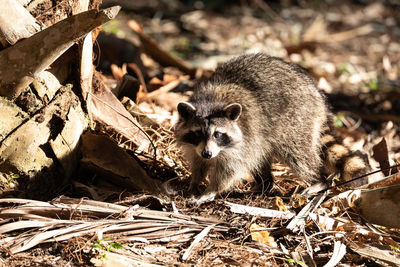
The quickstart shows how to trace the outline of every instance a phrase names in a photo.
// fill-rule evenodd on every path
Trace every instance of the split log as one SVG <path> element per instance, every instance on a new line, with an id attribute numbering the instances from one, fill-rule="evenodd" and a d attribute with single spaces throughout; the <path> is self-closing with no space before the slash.
<path id="1" fill-rule="evenodd" d="M 0 52 L 0 95 L 5 96 L 10 99 L 15 99 L 22 91 L 27 86 L 33 81 L 33 77 L 45 69 L 80 38 L 102 24 L 114 18 L 120 9 L 119 7 L 113 7 L 111 8 L 98 11 L 92 10 L 75 15 L 61 21 L 23 41 L 19 42 L 13 46 Z M 32 47 L 37 48 L 41 49 L 32 49 Z"/>

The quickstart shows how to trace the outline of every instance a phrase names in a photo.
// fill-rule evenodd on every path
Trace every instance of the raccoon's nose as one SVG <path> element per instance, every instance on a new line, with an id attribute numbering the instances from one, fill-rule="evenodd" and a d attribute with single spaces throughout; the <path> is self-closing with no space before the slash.
<path id="1" fill-rule="evenodd" d="M 212 152 L 207 150 L 203 150 L 202 153 L 202 157 L 208 159 L 210 159 L 212 156 Z"/>

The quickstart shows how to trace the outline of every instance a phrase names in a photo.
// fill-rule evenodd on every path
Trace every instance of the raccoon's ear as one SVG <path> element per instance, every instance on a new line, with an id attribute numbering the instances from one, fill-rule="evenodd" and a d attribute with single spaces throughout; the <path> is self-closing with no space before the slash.
<path id="1" fill-rule="evenodd" d="M 195 113 L 196 109 L 191 103 L 183 101 L 183 102 L 178 103 L 177 108 L 177 109 L 179 113 L 182 118 L 186 119 L 190 117 Z"/>
<path id="2" fill-rule="evenodd" d="M 234 120 L 234 121 L 238 119 L 241 114 L 242 110 L 242 106 L 238 103 L 232 103 L 234 104 L 230 104 L 225 107 L 224 110 L 226 117 L 230 119 L 230 120 Z"/>

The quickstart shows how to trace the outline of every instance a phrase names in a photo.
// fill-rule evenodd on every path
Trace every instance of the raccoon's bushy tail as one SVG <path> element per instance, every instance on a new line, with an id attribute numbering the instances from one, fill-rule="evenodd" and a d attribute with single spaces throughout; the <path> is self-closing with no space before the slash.
<path id="1" fill-rule="evenodd" d="M 367 155 L 366 155 L 359 151 L 351 151 L 348 147 L 344 145 L 342 141 L 335 133 L 333 125 L 333 119 L 331 115 L 327 126 L 323 129 L 323 133 L 321 138 L 322 158 L 323 163 L 322 170 L 323 175 L 327 175 L 338 172 L 340 173 L 340 182 L 347 181 L 367 173 L 370 169 Z M 353 187 L 362 185 L 368 183 L 368 177 L 363 178 L 350 183 L 349 186 Z"/>

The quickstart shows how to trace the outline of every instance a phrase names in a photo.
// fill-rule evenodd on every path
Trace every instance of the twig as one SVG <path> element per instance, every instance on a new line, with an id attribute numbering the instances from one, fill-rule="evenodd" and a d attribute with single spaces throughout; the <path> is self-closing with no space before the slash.
<path id="1" fill-rule="evenodd" d="M 400 123 L 400 117 L 396 115 L 392 114 L 365 114 L 357 113 L 346 111 L 339 111 L 345 115 L 348 115 L 356 117 L 364 120 L 371 121 L 391 121 L 396 123 Z"/>
<path id="2" fill-rule="evenodd" d="M 181 77 L 181 78 L 174 80 L 156 90 L 146 94 L 142 93 L 140 93 L 140 89 L 137 96 L 137 103 L 142 102 L 146 100 L 152 99 L 164 93 L 166 93 L 173 89 L 183 80 L 187 78 L 188 77 Z"/>
<path id="3" fill-rule="evenodd" d="M 326 35 L 321 38 L 314 41 L 321 42 L 340 42 L 353 38 L 364 35 L 366 35 L 374 31 L 374 28 L 372 24 L 367 24 L 360 27 L 355 28 L 350 30 L 332 34 Z"/>
<path id="4" fill-rule="evenodd" d="M 184 61 L 180 59 L 173 56 L 169 53 L 163 49 L 151 38 L 144 33 L 142 28 L 135 20 L 130 20 L 128 23 L 129 28 L 133 30 L 137 34 L 141 41 L 144 52 L 150 56 L 156 61 L 160 63 L 161 65 L 166 66 L 172 66 L 176 67 L 185 73 L 193 77 L 197 70 Z"/>
<path id="5" fill-rule="evenodd" d="M 253 3 L 260 8 L 271 18 L 277 20 L 282 23 L 286 24 L 285 20 L 280 17 L 267 3 L 261 0 L 253 0 Z"/>

